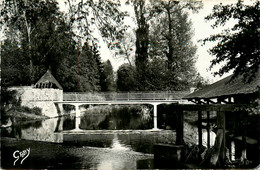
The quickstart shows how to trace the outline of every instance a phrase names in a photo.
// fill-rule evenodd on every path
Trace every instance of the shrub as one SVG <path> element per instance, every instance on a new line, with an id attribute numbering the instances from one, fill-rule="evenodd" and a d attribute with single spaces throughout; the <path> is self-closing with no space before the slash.
<path id="1" fill-rule="evenodd" d="M 41 108 L 38 107 L 30 108 L 26 106 L 19 106 L 21 107 L 17 107 L 16 110 L 20 112 L 23 112 L 29 114 L 42 115 L 42 111 Z"/>
<path id="2" fill-rule="evenodd" d="M 31 112 L 35 114 L 36 115 L 37 115 L 41 116 L 42 114 L 42 109 L 38 107 L 35 107 L 31 109 Z"/>
<path id="3" fill-rule="evenodd" d="M 20 106 L 22 107 L 18 107 L 17 110 L 18 111 L 27 113 L 31 113 L 31 109 L 29 107 L 25 106 Z"/>

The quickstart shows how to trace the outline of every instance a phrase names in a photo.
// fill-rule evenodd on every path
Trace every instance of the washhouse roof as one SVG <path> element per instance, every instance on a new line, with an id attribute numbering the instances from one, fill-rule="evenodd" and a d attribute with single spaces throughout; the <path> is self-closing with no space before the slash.
<path id="1" fill-rule="evenodd" d="M 255 77 L 251 82 L 247 83 L 243 81 L 243 75 L 239 76 L 233 80 L 231 80 L 232 76 L 232 75 L 229 76 L 206 87 L 202 89 L 188 95 L 183 98 L 186 99 L 207 99 L 220 97 L 225 96 L 231 96 L 243 94 L 249 94 L 254 93 L 260 90 L 260 67 L 255 75 Z"/>

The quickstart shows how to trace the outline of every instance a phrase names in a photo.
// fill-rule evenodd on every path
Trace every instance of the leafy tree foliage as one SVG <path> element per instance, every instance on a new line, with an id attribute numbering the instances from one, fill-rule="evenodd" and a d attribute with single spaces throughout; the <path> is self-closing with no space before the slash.
<path id="1" fill-rule="evenodd" d="M 239 75 L 244 75 L 245 80 L 250 81 L 259 68 L 260 64 L 260 51 L 259 47 L 260 31 L 260 2 L 256 1 L 253 5 L 246 5 L 241 1 L 239 0 L 236 4 L 226 5 L 221 4 L 214 6 L 213 11 L 210 15 L 206 17 L 206 20 L 213 20 L 215 21 L 212 27 L 215 28 L 225 25 L 231 18 L 238 22 L 230 29 L 223 30 L 221 34 L 212 35 L 208 38 L 204 39 L 204 43 L 210 41 L 218 42 L 217 45 L 210 49 L 210 54 L 211 54 L 217 57 L 211 61 L 211 68 L 216 65 L 220 63 L 224 62 L 224 66 L 217 71 L 214 75 L 223 75 L 223 74 L 234 70 L 233 79 Z"/>
<path id="2" fill-rule="evenodd" d="M 29 65 L 27 58 L 23 55 L 22 56 L 22 51 L 19 47 L 19 46 L 18 42 L 12 42 L 9 40 L 5 40 L 3 44 L 1 44 L 1 84 L 7 86 L 14 85 L 27 84 L 29 79 L 30 79 L 29 75 L 29 71 L 27 66 Z"/>
<path id="3" fill-rule="evenodd" d="M 63 19 L 62 14 L 58 11 L 58 7 L 56 1 L 44 1 L 40 0 L 28 1 L 23 1 L 4 1 L 2 5 L 1 14 L 1 21 L 5 26 L 3 31 L 6 37 L 6 40 L 3 46 L 6 47 L 11 46 L 20 52 L 16 54 L 12 52 L 12 48 L 5 48 L 5 53 L 2 54 L 3 60 L 15 60 L 19 61 L 19 67 L 17 67 L 19 73 L 27 75 L 21 77 L 20 81 L 14 82 L 13 86 L 22 84 L 27 85 L 32 84 L 50 67 L 54 69 L 53 72 L 67 50 L 65 49 L 70 49 L 73 42 L 72 37 L 72 33 L 68 31 L 68 28 Z M 10 63 L 7 67 L 11 68 L 12 64 Z M 2 77 L 6 77 L 4 73 Z"/>
<path id="4" fill-rule="evenodd" d="M 192 44 L 191 39 L 193 34 L 191 22 L 188 18 L 188 10 L 192 10 L 196 12 L 201 7 L 201 3 L 193 1 L 182 2 L 176 1 L 163 1 L 159 0 L 143 1 L 136 1 L 132 0 L 132 4 L 135 12 L 137 26 L 136 33 L 136 43 L 135 64 L 136 70 L 135 74 L 136 82 L 136 90 L 182 90 L 187 88 L 190 86 L 195 84 L 196 79 L 195 59 L 196 47 Z M 117 81 L 122 81 L 119 76 Z"/>
<path id="5" fill-rule="evenodd" d="M 196 74 L 195 63 L 196 60 L 195 55 L 197 49 L 195 45 L 191 41 L 193 33 L 192 28 L 192 24 L 188 17 L 188 12 L 187 8 L 196 11 L 202 6 L 199 2 L 191 1 L 187 2 L 171 1 L 158 1 L 156 0 L 152 2 L 152 8 L 151 13 L 154 17 L 151 22 L 154 27 L 151 31 L 151 38 L 150 57 L 160 57 L 166 59 L 168 67 L 166 74 L 171 78 L 166 79 L 168 85 L 168 89 L 175 90 L 179 90 L 184 89 L 191 85 L 194 78 Z"/>
<path id="6" fill-rule="evenodd" d="M 123 23 L 124 18 L 127 14 L 119 9 L 121 5 L 120 1 L 114 0 L 107 1 L 103 0 L 92 1 L 94 0 L 87 1 L 73 2 L 73 0 L 66 0 L 65 3 L 69 6 L 69 11 L 67 14 L 68 24 L 69 22 L 72 28 L 76 28 L 77 35 L 77 39 L 80 41 L 81 40 L 93 41 L 97 42 L 97 37 L 95 37 L 93 33 L 97 30 L 101 35 L 103 39 L 107 42 L 109 47 L 114 47 L 114 41 L 120 40 L 124 33 L 126 27 Z"/>

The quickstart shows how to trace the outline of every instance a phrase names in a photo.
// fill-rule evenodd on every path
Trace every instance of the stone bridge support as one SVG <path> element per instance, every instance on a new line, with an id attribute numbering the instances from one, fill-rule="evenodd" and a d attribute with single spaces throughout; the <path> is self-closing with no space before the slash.
<path id="1" fill-rule="evenodd" d="M 74 131 L 78 131 L 81 130 L 79 127 L 81 121 L 80 116 L 80 108 L 79 110 L 80 105 L 83 105 L 79 103 L 80 104 L 76 103 L 73 103 L 75 104 L 71 104 L 75 106 L 75 127 Z"/>
<path id="2" fill-rule="evenodd" d="M 157 106 L 161 103 L 154 103 L 152 104 L 154 108 L 153 109 L 153 114 L 154 126 L 152 130 L 159 130 L 157 124 L 158 120 L 157 119 Z"/>

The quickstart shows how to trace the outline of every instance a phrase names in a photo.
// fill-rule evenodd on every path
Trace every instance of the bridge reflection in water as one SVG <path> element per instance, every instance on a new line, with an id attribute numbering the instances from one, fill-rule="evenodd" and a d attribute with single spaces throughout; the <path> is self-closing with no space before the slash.
<path id="1" fill-rule="evenodd" d="M 159 130 L 157 124 L 157 106 L 161 104 L 164 104 L 183 103 L 182 97 L 188 94 L 190 92 L 184 91 L 180 91 L 176 92 L 138 92 L 116 93 L 111 92 L 95 93 L 64 93 L 63 96 L 63 101 L 58 101 L 54 102 L 58 110 L 59 114 L 62 114 L 62 109 L 64 104 L 68 105 L 72 105 L 75 107 L 76 117 L 76 126 L 74 130 L 75 131 L 80 131 L 81 129 L 79 128 L 80 120 L 80 106 L 85 105 L 121 105 L 135 105 L 146 104 L 153 105 L 153 116 L 154 122 L 153 127 L 153 131 Z"/>
<path id="2" fill-rule="evenodd" d="M 75 117 L 65 116 L 38 121 L 30 122 L 23 121 L 16 126 L 14 126 L 2 130 L 2 137 L 12 137 L 26 140 L 15 140 L 16 144 L 9 142 L 4 142 L 4 148 L 8 148 L 3 151 L 3 155 L 7 155 L 12 150 L 30 147 L 32 152 L 30 156 L 30 163 L 19 165 L 22 168 L 45 168 L 49 167 L 61 169 L 77 167 L 91 169 L 102 169 L 102 167 L 106 169 L 124 169 L 153 168 L 153 144 L 157 142 L 164 142 L 166 137 L 175 141 L 175 134 L 172 130 L 152 132 L 145 130 L 83 130 L 79 132 L 71 132 L 75 125 Z M 13 167 L 13 159 L 5 160 L 4 167 L 9 168 Z M 32 162 L 37 162 L 37 164 L 29 164 Z M 45 141 L 43 142 L 32 142 L 34 141 Z M 15 146 L 15 148 L 10 148 Z"/>
<path id="3" fill-rule="evenodd" d="M 61 116 L 63 117 L 49 119 L 38 121 L 34 121 L 22 122 L 21 124 L 2 130 L 2 137 L 11 137 L 19 139 L 23 139 L 31 141 L 41 141 L 53 143 L 60 143 L 67 144 L 75 146 L 89 146 L 103 148 L 108 148 L 114 151 L 128 151 L 142 153 L 153 154 L 153 144 L 159 142 L 169 142 L 174 143 L 176 139 L 175 133 L 171 130 L 167 130 L 152 132 L 148 130 L 83 130 L 76 132 L 73 131 L 74 121 L 74 117 L 65 116 Z"/>

